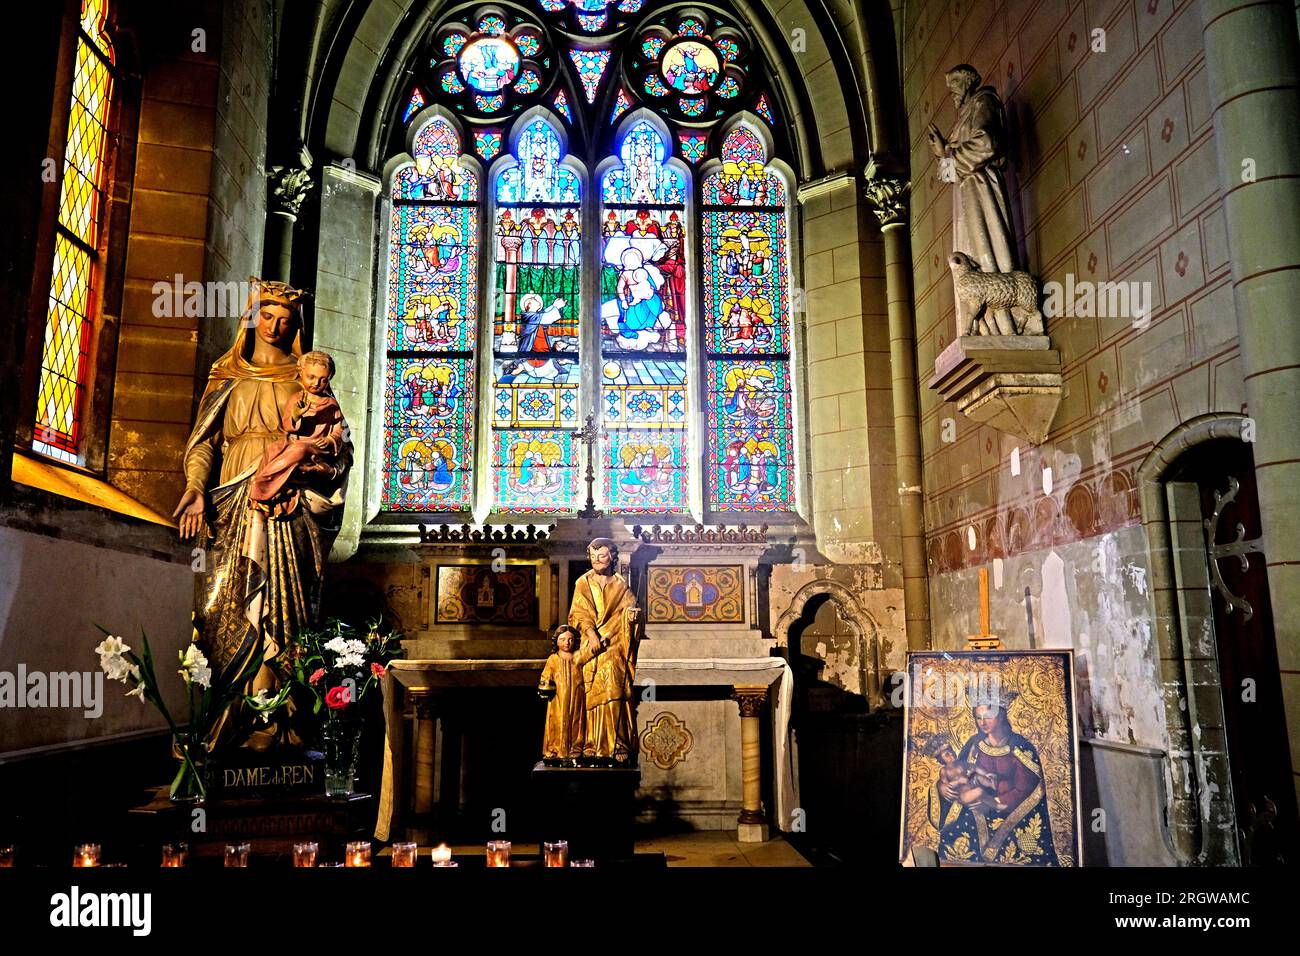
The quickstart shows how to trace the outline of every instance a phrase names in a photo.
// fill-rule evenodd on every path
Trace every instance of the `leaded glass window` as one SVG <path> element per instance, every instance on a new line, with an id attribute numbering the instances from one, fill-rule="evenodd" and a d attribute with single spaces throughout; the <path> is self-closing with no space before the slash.
<path id="1" fill-rule="evenodd" d="M 449 156 L 471 149 L 485 166 L 482 197 L 393 197 L 389 318 L 438 313 L 443 300 L 398 300 L 407 285 L 453 300 L 457 310 L 442 340 L 406 341 L 390 331 L 387 405 L 390 417 L 387 510 L 456 514 L 569 515 L 588 502 L 587 455 L 592 455 L 591 503 L 611 514 L 699 517 L 796 510 L 787 181 L 773 163 L 780 116 L 746 30 L 723 14 L 683 5 L 644 15 L 639 0 L 539 0 L 531 16 L 512 6 L 455 8 L 430 32 L 424 67 L 401 94 L 399 117 L 426 143 L 437 129 Z M 425 278 L 431 215 L 452 219 L 464 248 L 454 276 Z M 482 230 L 481 297 L 475 294 L 476 227 Z M 420 178 L 420 150 L 401 176 Z"/>
<path id="2" fill-rule="evenodd" d="M 473 506 L 475 468 L 476 356 L 478 332 L 479 177 L 468 158 L 461 155 L 460 135 L 447 119 L 435 116 L 415 137 L 413 162 L 402 166 L 393 174 L 388 288 L 385 443 L 383 501 L 387 509 L 408 511 L 463 511 Z"/>
<path id="3" fill-rule="evenodd" d="M 77 462 L 88 372 L 95 295 L 99 281 L 99 234 L 104 205 L 109 116 L 113 84 L 113 49 L 106 30 L 108 11 L 106 0 L 83 0 L 73 75 L 71 103 L 60 190 L 53 267 L 39 377 L 33 450 L 69 462 Z"/>

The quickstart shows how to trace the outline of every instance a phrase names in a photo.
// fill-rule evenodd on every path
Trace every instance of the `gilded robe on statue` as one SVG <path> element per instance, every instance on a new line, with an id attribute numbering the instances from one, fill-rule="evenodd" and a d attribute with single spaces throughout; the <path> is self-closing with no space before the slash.
<path id="1" fill-rule="evenodd" d="M 593 629 L 600 638 L 600 648 L 583 666 L 586 712 L 585 757 L 627 761 L 635 755 L 635 738 L 632 710 L 633 683 L 640 635 L 640 621 L 629 622 L 627 611 L 637 608 L 635 596 L 617 573 L 603 574 L 591 569 L 578 579 L 569 613 L 569 624 L 585 635 Z"/>
<path id="2" fill-rule="evenodd" d="M 195 636 L 217 673 L 237 672 L 257 653 L 269 662 L 282 652 L 292 635 L 318 617 L 322 571 L 340 524 L 351 445 L 346 443 L 332 478 L 319 476 L 303 489 L 299 506 L 288 516 L 271 519 L 249 505 L 249 488 L 267 446 L 284 437 L 281 409 L 299 390 L 297 359 L 301 354 L 300 335 L 278 349 L 284 363 L 256 364 L 252 361 L 254 329 L 242 321 L 233 347 L 213 364 L 184 456 L 187 490 L 198 490 L 206 496 L 208 521 L 214 531 L 197 582 L 199 592 L 194 618 Z M 236 730 L 225 717 L 215 727 L 208 745 L 226 737 L 243 738 L 252 722 Z M 273 668 L 263 665 L 249 690 L 274 690 L 277 680 Z M 219 458 L 219 473 L 212 474 Z"/>
<path id="3" fill-rule="evenodd" d="M 580 650 L 568 656 L 557 652 L 549 656 L 540 678 L 539 689 L 553 691 L 553 697 L 548 701 L 543 744 L 543 758 L 547 760 L 573 760 L 583 756 L 586 716 L 585 692 L 582 668 L 589 655 Z"/>

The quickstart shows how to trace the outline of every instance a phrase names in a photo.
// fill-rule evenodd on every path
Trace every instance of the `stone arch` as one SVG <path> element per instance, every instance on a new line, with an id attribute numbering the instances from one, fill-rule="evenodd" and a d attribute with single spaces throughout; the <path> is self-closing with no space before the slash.
<path id="1" fill-rule="evenodd" d="M 789 606 L 779 617 L 773 630 L 773 636 L 788 648 L 791 629 L 805 617 L 809 604 L 823 598 L 832 602 L 840 618 L 854 633 L 859 655 L 859 673 L 862 687 L 869 706 L 873 711 L 885 705 L 882 689 L 879 630 L 874 618 L 859 606 L 851 590 L 844 585 L 830 579 L 818 579 L 805 584 L 796 592 Z"/>
<path id="2" fill-rule="evenodd" d="M 1178 609 L 1176 562 L 1166 487 L 1168 477 L 1183 454 L 1203 443 L 1222 439 L 1241 440 L 1247 417 L 1236 413 L 1209 413 L 1182 423 L 1157 442 L 1137 469 L 1137 490 L 1143 527 L 1146 532 L 1156 639 L 1163 673 L 1164 705 L 1171 776 L 1176 772 L 1178 757 L 1190 757 L 1184 788 L 1185 800 L 1177 800 L 1177 787 L 1168 787 L 1165 839 L 1182 864 L 1205 864 L 1215 845 L 1205 813 L 1198 809 L 1203 800 L 1202 785 L 1211 763 L 1223 776 L 1227 776 L 1226 755 L 1205 755 L 1197 732 L 1197 714 L 1222 704 L 1211 697 L 1216 690 L 1192 679 L 1192 667 Z"/>

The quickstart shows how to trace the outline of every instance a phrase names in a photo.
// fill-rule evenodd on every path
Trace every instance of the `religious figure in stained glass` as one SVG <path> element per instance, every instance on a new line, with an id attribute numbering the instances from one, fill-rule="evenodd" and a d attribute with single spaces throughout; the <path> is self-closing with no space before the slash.
<path id="1" fill-rule="evenodd" d="M 472 506 L 475 406 L 473 353 L 476 349 L 478 296 L 477 292 L 478 176 L 460 152 L 460 136 L 447 118 L 436 117 L 416 132 L 413 161 L 394 173 L 388 301 L 388 343 L 384 503 L 391 510 L 464 511 Z"/>
<path id="2" fill-rule="evenodd" d="M 496 304 L 493 329 L 495 395 L 493 405 L 493 506 L 498 510 L 561 514 L 576 507 L 577 477 L 571 429 L 578 427 L 580 379 L 579 332 L 581 267 L 580 184 L 576 172 L 564 164 L 561 139 L 547 120 L 534 119 L 519 133 L 514 152 L 515 162 L 498 172 L 495 182 L 497 208 L 494 243 Z"/>
<path id="3" fill-rule="evenodd" d="M 711 448 L 708 481 L 708 506 L 718 511 L 781 511 L 793 506 L 792 455 L 793 440 L 789 369 L 789 304 L 784 181 L 766 167 L 766 148 L 756 132 L 743 124 L 735 127 L 722 142 L 721 162 L 703 181 L 704 321 L 710 400 L 708 427 Z"/>

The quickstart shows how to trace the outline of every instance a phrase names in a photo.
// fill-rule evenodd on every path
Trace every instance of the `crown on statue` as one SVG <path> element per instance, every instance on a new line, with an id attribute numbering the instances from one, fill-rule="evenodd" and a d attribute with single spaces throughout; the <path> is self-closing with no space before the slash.
<path id="1" fill-rule="evenodd" d="M 266 280 L 250 275 L 249 280 L 250 291 L 246 311 L 251 312 L 268 303 L 283 305 L 297 313 L 301 313 L 302 306 L 312 296 L 308 290 L 296 288 L 289 284 L 278 280 Z"/>

